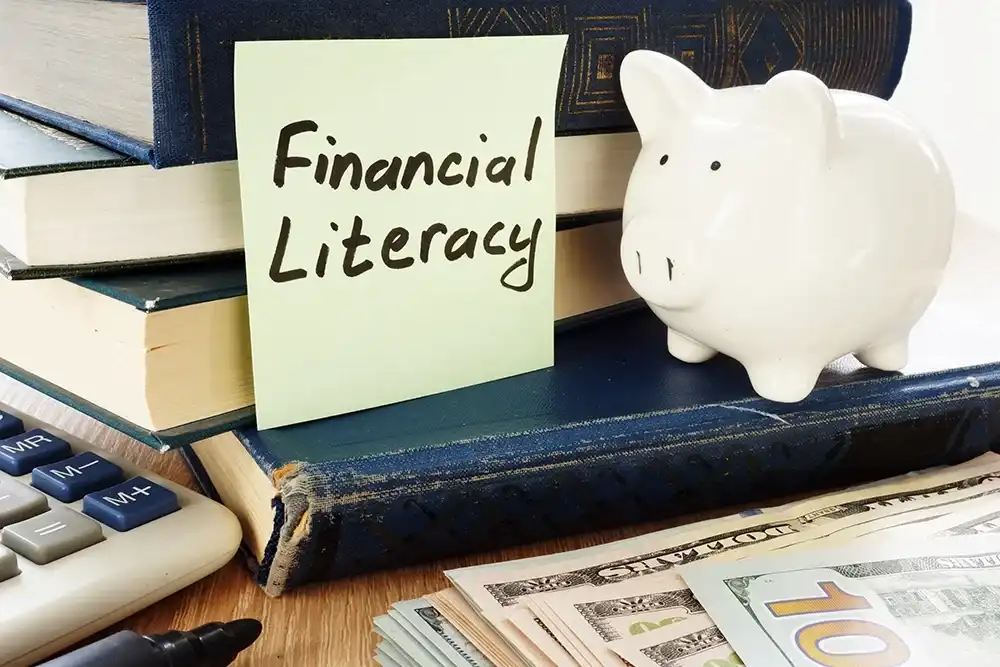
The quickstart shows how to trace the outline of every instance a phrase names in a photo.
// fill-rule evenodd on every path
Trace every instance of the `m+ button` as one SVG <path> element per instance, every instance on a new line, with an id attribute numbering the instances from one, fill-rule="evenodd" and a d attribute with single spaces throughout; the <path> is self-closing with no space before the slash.
<path id="1" fill-rule="evenodd" d="M 180 509 L 175 492 L 140 476 L 109 488 L 86 495 L 83 500 L 83 513 L 120 532 L 124 532 L 145 524 Z"/>

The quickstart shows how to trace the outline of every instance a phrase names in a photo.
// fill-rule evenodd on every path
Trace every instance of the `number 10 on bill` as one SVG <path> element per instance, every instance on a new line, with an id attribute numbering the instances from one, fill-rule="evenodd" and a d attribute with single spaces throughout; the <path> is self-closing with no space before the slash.
<path id="1" fill-rule="evenodd" d="M 833 571 L 807 570 L 773 574 L 754 580 L 748 588 L 750 604 L 759 623 L 786 658 L 794 665 L 806 667 L 927 667 L 933 667 L 915 646 L 911 629 L 904 626 L 893 617 L 875 591 L 867 587 L 863 591 L 851 592 L 852 582 Z"/>

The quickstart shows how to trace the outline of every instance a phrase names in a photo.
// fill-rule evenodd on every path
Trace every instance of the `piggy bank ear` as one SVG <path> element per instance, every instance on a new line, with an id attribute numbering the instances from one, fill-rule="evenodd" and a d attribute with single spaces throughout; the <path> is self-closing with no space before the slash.
<path id="1" fill-rule="evenodd" d="M 839 127 L 836 105 L 829 89 L 820 79 L 804 71 L 789 70 L 777 74 L 761 88 L 761 104 L 758 110 L 761 122 L 777 128 L 783 133 L 791 134 L 797 143 L 802 146 L 814 148 L 824 157 L 834 145 L 839 136 Z"/>
<path id="2" fill-rule="evenodd" d="M 620 70 L 619 79 L 624 99 L 641 138 L 645 141 L 655 136 L 668 124 L 692 113 L 713 90 L 686 65 L 667 55 L 652 50 L 636 50 L 630 52 L 623 58 Z"/>

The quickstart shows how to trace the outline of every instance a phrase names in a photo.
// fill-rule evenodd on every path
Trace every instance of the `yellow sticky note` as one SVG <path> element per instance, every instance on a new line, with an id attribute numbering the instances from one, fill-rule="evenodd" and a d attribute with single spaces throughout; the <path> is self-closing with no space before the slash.
<path id="1" fill-rule="evenodd" d="M 235 111 L 247 270 L 254 383 L 258 428 L 270 428 L 393 403 L 545 368 L 553 365 L 555 222 L 554 117 L 566 35 L 410 40 L 262 41 L 235 44 Z"/>

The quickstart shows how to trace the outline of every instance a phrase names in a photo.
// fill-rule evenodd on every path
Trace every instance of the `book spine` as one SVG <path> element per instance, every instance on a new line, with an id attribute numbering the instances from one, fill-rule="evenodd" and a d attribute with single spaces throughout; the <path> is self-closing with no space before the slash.
<path id="1" fill-rule="evenodd" d="M 908 380 L 870 383 L 891 390 L 861 396 L 847 389 L 819 390 L 828 409 L 807 401 L 793 411 L 769 412 L 766 402 L 749 402 L 742 406 L 706 406 L 683 414 L 643 416 L 625 424 L 622 420 L 441 448 L 443 452 L 385 457 L 383 469 L 378 459 L 328 467 L 293 462 L 279 467 L 254 450 L 253 437 L 243 440 L 275 482 L 275 527 L 264 558 L 255 569 L 258 583 L 272 597 L 301 585 L 597 530 L 659 520 L 690 513 L 754 503 L 766 504 L 785 496 L 882 479 L 925 468 L 959 463 L 983 454 L 1000 443 L 1000 372 L 970 383 L 963 379 L 908 385 Z"/>
<path id="2" fill-rule="evenodd" d="M 497 35 L 569 34 L 556 110 L 557 134 L 627 131 L 634 129 L 616 79 L 621 58 L 633 49 L 656 49 L 681 59 L 714 88 L 764 82 L 778 72 L 794 68 L 812 72 L 832 87 L 855 90 L 889 98 L 898 84 L 909 43 L 912 11 L 908 0 L 633 0 L 523 0 L 516 5 L 479 3 L 466 0 L 242 0 L 236 3 L 201 0 L 149 0 L 150 45 L 154 86 L 154 166 L 163 167 L 236 158 L 233 76 L 234 42 L 246 40 L 475 37 Z"/>

